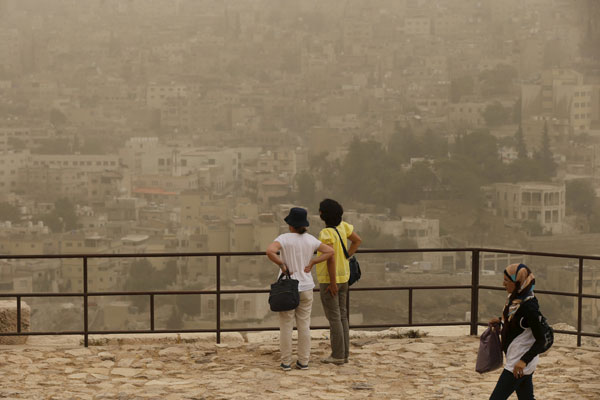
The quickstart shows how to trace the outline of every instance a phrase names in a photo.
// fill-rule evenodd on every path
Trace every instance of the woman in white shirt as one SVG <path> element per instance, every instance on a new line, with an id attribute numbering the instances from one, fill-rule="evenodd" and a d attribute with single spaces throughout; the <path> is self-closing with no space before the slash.
<path id="1" fill-rule="evenodd" d="M 268 247 L 266 251 L 267 256 L 271 261 L 279 266 L 281 270 L 280 274 L 288 271 L 293 278 L 299 281 L 298 287 L 300 296 L 300 303 L 296 309 L 289 311 L 279 312 L 280 328 L 280 334 L 281 368 L 285 371 L 291 370 L 292 354 L 292 339 L 293 325 L 295 320 L 298 333 L 298 343 L 296 367 L 303 370 L 307 369 L 310 355 L 310 318 L 312 307 L 314 282 L 310 272 L 305 272 L 305 268 L 313 266 L 330 258 L 334 255 L 334 250 L 329 246 L 323 243 L 307 232 L 308 222 L 306 209 L 295 207 L 290 209 L 288 216 L 284 220 L 289 226 L 289 233 L 285 233 L 277 237 Z M 321 253 L 318 257 L 312 258 L 317 249 Z"/>

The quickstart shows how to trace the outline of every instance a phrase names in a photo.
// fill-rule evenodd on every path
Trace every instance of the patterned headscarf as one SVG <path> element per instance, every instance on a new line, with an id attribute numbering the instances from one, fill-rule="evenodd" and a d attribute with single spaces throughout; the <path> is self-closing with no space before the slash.
<path id="1" fill-rule="evenodd" d="M 510 321 L 522 303 L 534 297 L 533 289 L 535 285 L 535 278 L 529 267 L 523 264 L 511 264 L 504 269 L 504 273 L 511 281 L 515 283 L 515 288 L 513 292 L 509 294 L 507 300 L 503 313 L 505 320 Z"/>

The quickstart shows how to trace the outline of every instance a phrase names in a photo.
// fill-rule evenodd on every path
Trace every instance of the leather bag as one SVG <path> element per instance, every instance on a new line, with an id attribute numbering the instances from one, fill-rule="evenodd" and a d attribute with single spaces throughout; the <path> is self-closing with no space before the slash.
<path id="1" fill-rule="evenodd" d="M 332 227 L 336 232 L 340 240 L 345 257 L 349 260 L 350 277 L 348 283 L 350 287 L 352 285 L 360 279 L 361 275 L 361 271 L 359 263 L 355 256 L 349 257 L 344 241 L 336 227 Z"/>

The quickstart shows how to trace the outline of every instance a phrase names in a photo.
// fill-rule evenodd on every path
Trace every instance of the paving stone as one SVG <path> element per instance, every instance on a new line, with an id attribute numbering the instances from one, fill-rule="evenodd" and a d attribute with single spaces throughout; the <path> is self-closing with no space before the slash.
<path id="1" fill-rule="evenodd" d="M 133 342 L 125 345 L 113 344 L 91 349 L 46 346 L 30 348 L 30 344 L 16 348 L 3 348 L 0 354 L 0 398 L 15 399 L 87 399 L 94 400 L 247 399 L 314 398 L 318 399 L 363 398 L 388 399 L 471 399 L 488 398 L 500 374 L 500 370 L 481 375 L 473 371 L 479 342 L 477 338 L 466 336 L 447 338 L 439 336 L 416 339 L 394 338 L 385 336 L 353 334 L 350 363 L 340 366 L 322 364 L 317 361 L 329 354 L 329 341 L 312 339 L 310 370 L 284 372 L 279 369 L 279 352 L 277 342 L 268 334 L 264 342 L 243 343 L 230 341 L 221 346 L 208 342 L 181 343 L 176 345 L 166 342 Z M 558 342 L 550 352 L 542 357 L 534 378 L 537 398 L 555 400 L 600 398 L 600 371 L 597 367 L 600 357 L 600 349 L 564 347 Z"/>

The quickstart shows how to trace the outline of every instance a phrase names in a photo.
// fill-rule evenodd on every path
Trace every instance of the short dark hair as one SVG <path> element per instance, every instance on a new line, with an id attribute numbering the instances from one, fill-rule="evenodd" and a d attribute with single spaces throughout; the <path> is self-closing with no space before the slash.
<path id="1" fill-rule="evenodd" d="M 342 222 L 343 208 L 337 201 L 330 199 L 324 199 L 319 205 L 320 218 L 325 222 L 326 226 L 338 226 Z"/>
<path id="2" fill-rule="evenodd" d="M 302 226 L 298 227 L 293 227 L 296 233 L 301 234 L 303 234 L 307 232 L 307 227 L 305 226 Z"/>

